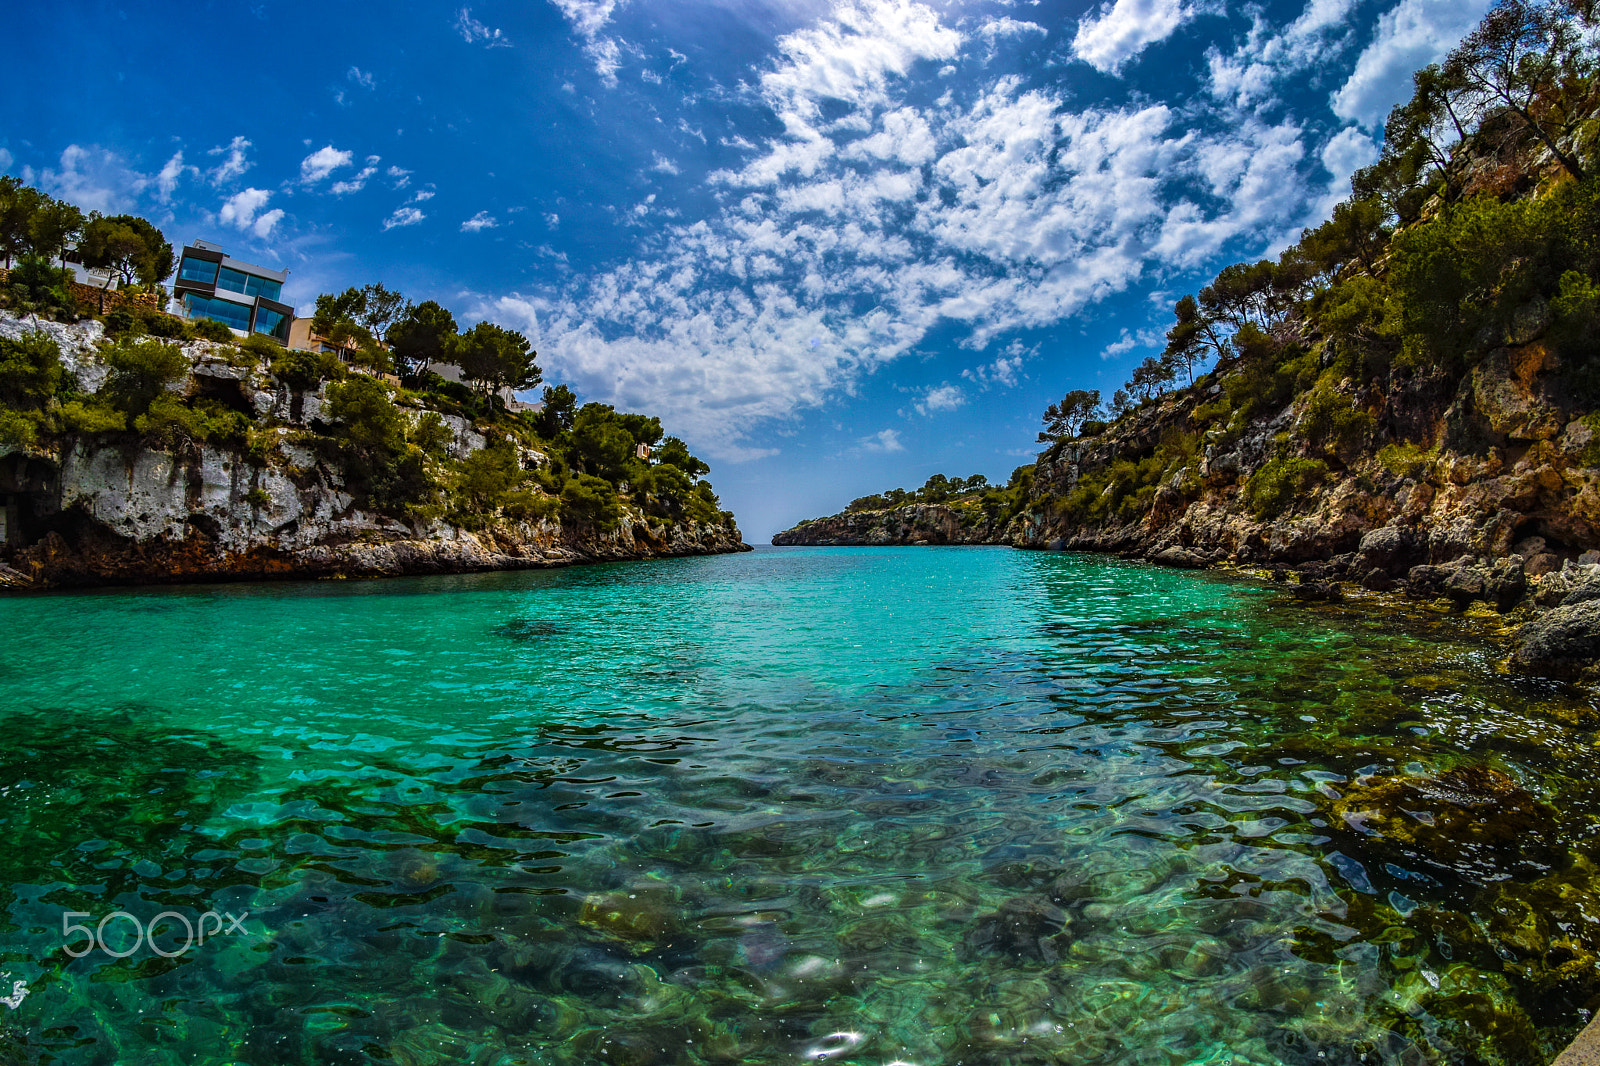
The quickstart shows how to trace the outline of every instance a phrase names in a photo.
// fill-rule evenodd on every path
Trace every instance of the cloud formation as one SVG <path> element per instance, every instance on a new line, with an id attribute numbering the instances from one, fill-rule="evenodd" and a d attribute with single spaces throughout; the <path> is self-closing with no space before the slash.
<path id="1" fill-rule="evenodd" d="M 477 232 L 487 229 L 496 228 L 499 224 L 497 220 L 486 211 L 479 211 L 473 217 L 462 222 L 460 228 L 462 232 Z"/>
<path id="2" fill-rule="evenodd" d="M 1360 56 L 1350 77 L 1331 97 L 1332 110 L 1341 118 L 1375 131 L 1380 130 L 1393 103 L 1410 97 L 1411 72 L 1441 59 L 1475 25 L 1489 7 L 1489 0 L 1404 0 L 1379 17 L 1375 38 Z"/>
<path id="3" fill-rule="evenodd" d="M 864 450 L 889 453 L 905 451 L 905 447 L 899 438 L 899 432 L 894 429 L 884 429 L 876 433 L 860 438 L 858 443 Z"/>
<path id="4" fill-rule="evenodd" d="M 261 209 L 268 203 L 272 195 L 271 191 L 254 188 L 247 188 L 224 201 L 218 213 L 218 220 L 225 225 L 232 225 L 242 232 L 247 230 L 260 239 L 268 239 L 286 213 L 281 209 L 275 209 L 261 213 Z"/>
<path id="5" fill-rule="evenodd" d="M 36 185 L 53 196 L 74 204 L 83 210 L 114 214 L 132 209 L 141 193 L 152 183 L 152 178 L 130 166 L 118 153 L 101 147 L 69 144 L 59 157 L 58 169 L 46 168 L 36 173 L 29 167 L 23 167 L 23 181 Z"/>
<path id="6" fill-rule="evenodd" d="M 1292 230 L 1308 208 L 1303 171 L 1317 158 L 1299 124 L 1224 111 L 1208 123 L 1151 100 L 1073 108 L 1061 90 L 1030 87 L 1014 74 L 978 80 L 962 95 L 915 103 L 913 72 L 951 64 L 981 70 L 988 50 L 983 35 L 964 36 L 929 7 L 905 0 L 862 0 L 777 41 L 780 58 L 760 74 L 753 91 L 783 132 L 745 147 L 742 165 L 706 176 L 726 205 L 704 218 L 662 226 L 631 259 L 551 295 L 513 293 L 476 309 L 489 316 L 522 314 L 564 376 L 609 402 L 671 412 L 673 424 L 722 460 L 760 454 L 745 438 L 754 428 L 820 404 L 878 367 L 901 357 L 942 324 L 966 331 L 964 344 L 976 352 L 1015 329 L 1049 327 L 1138 282 L 1149 270 L 1197 266 L 1243 236 Z M 1023 357 L 983 356 L 961 377 L 981 387 L 1016 383 Z M 945 385 L 922 396 L 915 406 L 924 414 L 949 409 L 966 398 L 958 385 Z"/>
<path id="7" fill-rule="evenodd" d="M 385 232 L 398 227 L 405 227 L 415 225 L 423 221 L 427 217 L 420 209 L 410 206 L 401 206 L 382 222 L 382 228 Z"/>
<path id="8" fill-rule="evenodd" d="M 353 153 L 346 150 L 337 150 L 330 144 L 312 153 L 303 159 L 300 165 L 301 181 L 306 184 L 314 184 L 327 178 L 333 170 L 353 165 Z"/>
<path id="9" fill-rule="evenodd" d="M 212 184 L 219 186 L 238 178 L 250 169 L 253 164 L 245 155 L 252 146 L 252 142 L 242 136 L 235 136 L 227 147 L 215 147 L 209 150 L 208 154 L 223 157 L 216 167 L 209 172 L 208 177 Z"/>
<path id="10" fill-rule="evenodd" d="M 914 405 L 916 412 L 927 417 L 937 412 L 954 410 L 964 405 L 966 401 L 965 394 L 959 386 L 946 383 L 928 389 Z"/>
<path id="11" fill-rule="evenodd" d="M 464 7 L 458 10 L 453 27 L 467 44 L 481 44 L 487 47 L 510 47 L 511 41 L 497 28 L 492 28 L 471 16 L 470 9 Z"/>
<path id="12" fill-rule="evenodd" d="M 1115 0 L 1115 4 L 1104 4 L 1093 13 L 1080 21 L 1072 46 L 1075 56 L 1103 73 L 1117 74 L 1125 64 L 1149 46 L 1170 36 L 1193 13 L 1179 0 Z"/>
<path id="13" fill-rule="evenodd" d="M 622 46 L 616 38 L 605 35 L 601 32 L 610 21 L 613 13 L 626 0 L 549 0 L 571 22 L 574 32 L 584 41 L 583 50 L 606 86 L 615 87 L 617 83 L 616 74 L 621 65 Z"/>

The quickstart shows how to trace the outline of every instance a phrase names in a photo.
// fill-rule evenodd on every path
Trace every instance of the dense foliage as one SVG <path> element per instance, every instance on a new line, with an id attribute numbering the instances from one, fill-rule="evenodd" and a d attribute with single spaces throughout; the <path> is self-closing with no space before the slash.
<path id="1" fill-rule="evenodd" d="M 0 252 L 10 270 L 0 289 L 0 306 L 17 313 L 69 321 L 99 313 L 107 337 L 98 356 L 107 370 L 99 390 L 84 394 L 63 367 L 57 344 L 41 331 L 0 341 L 0 446 L 55 450 L 82 436 L 181 453 L 210 442 L 236 449 L 252 464 L 287 466 L 284 444 L 306 445 L 337 468 L 361 505 L 395 517 L 423 521 L 439 518 L 477 529 L 496 519 L 553 519 L 602 530 L 617 527 L 626 502 L 652 524 L 687 521 L 716 524 L 731 520 L 704 476 L 710 469 L 654 418 L 584 403 L 565 385 L 546 386 L 541 410 L 511 410 L 505 396 L 542 383 L 535 352 L 523 334 L 487 321 L 461 331 L 453 314 L 435 301 L 414 302 L 376 282 L 318 297 L 311 325 L 326 351 L 292 350 L 259 333 L 240 338 L 218 321 L 181 319 L 129 300 L 104 313 L 104 294 L 81 300 L 59 259 L 71 249 L 80 261 L 121 280 L 124 290 L 153 290 L 173 272 L 173 250 L 158 229 L 142 218 L 84 213 L 16 180 L 0 176 Z M 321 394 L 323 416 L 309 426 L 283 417 L 282 396 L 302 410 L 309 394 Z M 195 360 L 231 364 L 230 373 L 194 375 Z M 253 508 L 269 506 L 266 492 L 252 488 L 245 498 Z M 437 372 L 458 369 L 459 383 Z M 211 341 L 211 347 L 185 347 L 189 341 Z"/>
<path id="2" fill-rule="evenodd" d="M 1424 449 L 1435 442 L 1400 437 L 1374 418 L 1376 397 L 1414 377 L 1438 380 L 1447 394 L 1494 349 L 1542 337 L 1561 351 L 1562 391 L 1589 405 L 1600 403 L 1600 332 L 1600 108 L 1593 11 L 1561 1 L 1502 0 L 1441 64 L 1416 73 L 1413 97 L 1392 111 L 1380 161 L 1353 176 L 1351 197 L 1276 259 L 1230 265 L 1196 294 L 1179 299 L 1163 352 L 1144 361 L 1106 408 L 1096 392 L 1075 390 L 1046 410 L 1040 440 L 1054 443 L 1046 457 L 1060 457 L 1062 441 L 1103 434 L 1109 418 L 1120 425 L 1115 442 L 1052 508 L 1082 525 L 1135 523 L 1201 492 L 1204 446 L 1228 447 L 1262 419 L 1287 413 L 1289 429 L 1268 442 L 1258 464 L 1237 474 L 1239 499 L 1256 517 L 1271 518 L 1301 505 L 1315 488 L 1362 455 Z M 1180 406 L 1157 422 L 1147 411 L 1175 390 Z"/>

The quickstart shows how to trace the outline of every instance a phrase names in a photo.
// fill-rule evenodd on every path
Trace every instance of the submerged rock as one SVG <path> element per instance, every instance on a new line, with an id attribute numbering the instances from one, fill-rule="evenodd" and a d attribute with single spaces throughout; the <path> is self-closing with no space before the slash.
<path id="1" fill-rule="evenodd" d="M 613 941 L 620 941 L 636 951 L 649 950 L 655 943 L 672 936 L 680 927 L 676 894 L 667 886 L 639 886 L 623 891 L 589 895 L 585 900 L 579 915 L 579 923 Z"/>
<path id="2" fill-rule="evenodd" d="M 1006 901 L 995 913 L 979 918 L 963 940 L 968 950 L 975 953 L 998 953 L 1021 958 L 1031 958 L 1053 963 L 1063 957 L 1069 941 L 1070 919 L 1066 911 L 1039 897 L 1020 896 Z"/>
<path id="3" fill-rule="evenodd" d="M 1552 838 L 1555 812 L 1523 788 L 1507 773 L 1488 765 L 1478 764 L 1455 768 L 1435 777 L 1406 775 L 1362 777 L 1353 782 L 1332 805 L 1335 816 L 1386 858 L 1417 860 L 1478 882 L 1496 881 L 1512 871 L 1543 872 L 1546 858 L 1541 840 Z"/>

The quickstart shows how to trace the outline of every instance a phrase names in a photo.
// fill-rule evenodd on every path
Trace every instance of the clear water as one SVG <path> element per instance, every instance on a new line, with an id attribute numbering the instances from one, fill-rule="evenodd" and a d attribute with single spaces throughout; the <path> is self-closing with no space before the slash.
<path id="1" fill-rule="evenodd" d="M 1593 858 L 1600 821 L 1599 713 L 1571 690 L 1506 678 L 1464 622 L 1295 605 L 1272 586 L 1061 554 L 958 549 L 779 549 L 735 557 L 446 579 L 122 591 L 0 599 L 0 1063 L 897 1063 L 1548 1063 L 1599 993 L 1600 887 Z M 149 943 L 131 932 L 161 912 L 247 916 L 198 944 L 169 916 Z M 62 921 L 93 926 L 117 911 L 92 948 Z"/>

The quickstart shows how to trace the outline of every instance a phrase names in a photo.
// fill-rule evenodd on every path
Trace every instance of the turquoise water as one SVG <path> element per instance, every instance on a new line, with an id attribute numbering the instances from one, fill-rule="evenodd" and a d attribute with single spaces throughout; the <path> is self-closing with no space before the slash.
<path id="1" fill-rule="evenodd" d="M 1504 677 L 1466 622 L 1293 604 L 1274 586 L 1061 554 L 953 549 L 780 549 L 733 557 L 455 578 L 123 591 L 0 599 L 0 1063 L 544 1063 L 1183 1063 L 1548 1063 L 1600 996 L 1598 709 L 1571 690 Z M 181 928 L 215 914 L 203 944 Z"/>

